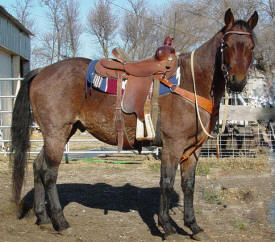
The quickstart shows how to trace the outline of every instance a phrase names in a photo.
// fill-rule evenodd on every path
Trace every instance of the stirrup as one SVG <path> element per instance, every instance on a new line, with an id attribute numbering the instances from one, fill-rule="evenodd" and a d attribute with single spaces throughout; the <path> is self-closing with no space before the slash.
<path id="1" fill-rule="evenodd" d="M 136 140 L 138 141 L 153 140 L 155 137 L 155 130 L 154 130 L 150 114 L 146 114 L 144 115 L 145 123 L 145 127 L 147 132 L 147 136 L 145 138 L 144 135 L 144 123 L 140 120 L 137 118 L 136 136 Z"/>

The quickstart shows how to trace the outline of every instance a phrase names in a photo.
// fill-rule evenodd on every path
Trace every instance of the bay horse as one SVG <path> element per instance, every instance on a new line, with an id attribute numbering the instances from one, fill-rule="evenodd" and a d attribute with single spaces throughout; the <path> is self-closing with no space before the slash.
<path id="1" fill-rule="evenodd" d="M 26 164 L 26 154 L 29 147 L 29 128 L 34 119 L 38 124 L 43 135 L 44 145 L 33 164 L 34 176 L 34 209 L 37 219 L 36 224 L 52 223 L 54 229 L 58 231 L 66 229 L 69 225 L 64 216 L 60 203 L 56 184 L 59 166 L 63 155 L 64 146 L 77 129 L 86 130 L 98 139 L 112 145 L 116 145 L 115 114 L 115 108 L 116 96 L 93 90 L 91 95 L 85 96 L 85 77 L 88 66 L 91 60 L 84 58 L 75 58 L 56 63 L 42 69 L 35 70 L 27 74 L 22 84 L 15 103 L 12 120 L 12 132 L 13 170 L 12 178 L 13 186 L 13 199 L 19 206 Z M 200 152 L 198 142 L 204 135 L 193 103 L 174 93 L 170 93 L 159 97 L 160 117 L 160 128 L 163 151 L 162 152 L 160 186 L 160 204 L 158 220 L 166 235 L 176 232 L 168 212 L 171 193 L 173 188 L 177 166 L 180 162 L 181 178 L 181 185 L 184 196 L 184 224 L 191 229 L 193 238 L 199 240 L 207 238 L 207 234 L 197 224 L 193 206 L 195 171 Z M 245 77 L 253 58 L 254 39 L 253 28 L 257 25 L 258 15 L 256 11 L 247 21 L 240 20 L 235 21 L 232 12 L 229 8 L 225 14 L 225 26 L 212 38 L 196 50 L 194 57 L 194 73 L 197 89 L 197 94 L 212 101 L 217 111 L 226 85 L 233 91 L 241 91 L 245 85 Z M 178 64 L 181 69 L 181 80 L 180 87 L 193 92 L 192 76 L 190 68 L 191 54 L 181 54 L 178 59 Z M 123 114 L 129 142 L 134 146 L 135 142 L 136 114 Z M 218 111 L 211 115 L 204 110 L 200 110 L 202 123 L 206 126 L 217 119 Z M 50 217 L 47 213 L 45 203 L 46 194 L 50 207 Z M 182 161 L 182 155 L 191 149 L 193 150 L 186 159 Z"/>

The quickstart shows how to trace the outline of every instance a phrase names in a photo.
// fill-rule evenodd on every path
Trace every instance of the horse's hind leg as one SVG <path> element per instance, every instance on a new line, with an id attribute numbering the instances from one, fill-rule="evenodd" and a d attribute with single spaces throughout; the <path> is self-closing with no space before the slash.
<path id="1" fill-rule="evenodd" d="M 181 164 L 181 184 L 184 195 L 184 222 L 185 226 L 189 227 L 193 233 L 193 238 L 197 240 L 201 240 L 208 239 L 208 237 L 198 225 L 196 221 L 194 210 L 193 202 L 194 198 L 194 193 L 195 175 L 196 167 L 200 150 L 197 150 L 197 152 L 193 153 L 188 159 Z"/>
<path id="2" fill-rule="evenodd" d="M 34 178 L 34 209 L 37 219 L 36 223 L 37 225 L 51 223 L 50 219 L 47 214 L 46 210 L 45 201 L 45 191 L 41 176 L 41 172 L 43 169 L 43 164 L 45 167 L 44 153 L 44 149 L 43 147 L 35 160 L 33 164 Z"/>
<path id="3" fill-rule="evenodd" d="M 47 218 L 45 204 L 45 194 L 46 192 L 49 204 L 49 213 L 51 221 L 55 230 L 59 231 L 70 227 L 64 216 L 61 205 L 59 199 L 56 183 L 58 174 L 58 170 L 63 154 L 65 145 L 70 136 L 74 133 L 75 129 L 76 128 L 68 125 L 60 129 L 53 129 L 47 133 L 42 131 L 44 139 L 44 146 L 34 165 L 35 179 L 35 208 L 37 216 L 37 223 L 39 224 L 47 222 Z"/>
<path id="4" fill-rule="evenodd" d="M 42 166 L 41 172 L 41 176 L 49 202 L 50 208 L 50 215 L 53 226 L 55 230 L 59 231 L 65 229 L 69 227 L 69 225 L 64 216 L 61 205 L 59 199 L 56 183 L 58 174 L 58 170 L 63 154 L 64 148 L 66 143 L 66 139 L 62 137 L 64 133 L 55 132 L 54 136 L 48 136 L 44 138 L 44 155 L 45 161 Z"/>
<path id="5" fill-rule="evenodd" d="M 44 147 L 43 147 L 35 160 L 33 164 L 34 178 L 34 210 L 37 217 L 36 225 L 37 224 L 38 225 L 50 223 L 51 221 L 47 213 L 45 201 L 45 189 L 44 184 L 45 184 L 42 179 L 42 173 L 46 171 L 47 169 L 47 165 L 45 160 L 44 151 Z M 77 125 L 74 125 L 69 136 L 66 141 L 68 141 L 70 137 L 74 134 L 77 129 Z"/>

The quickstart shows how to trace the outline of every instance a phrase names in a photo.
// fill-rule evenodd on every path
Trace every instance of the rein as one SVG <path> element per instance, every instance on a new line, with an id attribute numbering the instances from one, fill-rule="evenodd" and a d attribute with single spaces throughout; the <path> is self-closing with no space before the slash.
<path id="1" fill-rule="evenodd" d="M 228 93 L 226 85 L 225 86 L 225 107 L 222 124 L 222 128 L 220 132 L 216 135 L 214 136 L 209 133 L 202 122 L 201 117 L 199 111 L 198 101 L 197 96 L 195 80 L 194 63 L 194 59 L 195 49 L 191 54 L 191 69 L 193 84 L 194 93 L 195 97 L 195 103 L 197 116 L 201 126 L 205 134 L 209 137 L 213 138 L 217 138 L 224 132 L 225 128 L 228 104 Z M 207 128 L 210 129 L 210 128 L 211 127 Z"/>

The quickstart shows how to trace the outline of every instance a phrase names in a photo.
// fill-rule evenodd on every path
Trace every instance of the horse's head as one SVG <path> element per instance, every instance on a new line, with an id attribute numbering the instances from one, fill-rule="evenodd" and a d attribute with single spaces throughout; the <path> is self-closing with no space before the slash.
<path id="1" fill-rule="evenodd" d="M 247 22 L 242 20 L 235 21 L 230 8 L 225 14 L 225 22 L 224 35 L 222 39 L 221 52 L 221 67 L 227 83 L 227 86 L 233 91 L 238 92 L 242 91 L 246 83 L 246 77 L 247 71 L 252 61 L 254 44 L 253 34 L 252 30 L 256 25 L 258 21 L 258 15 L 256 11 L 254 13 Z"/>

